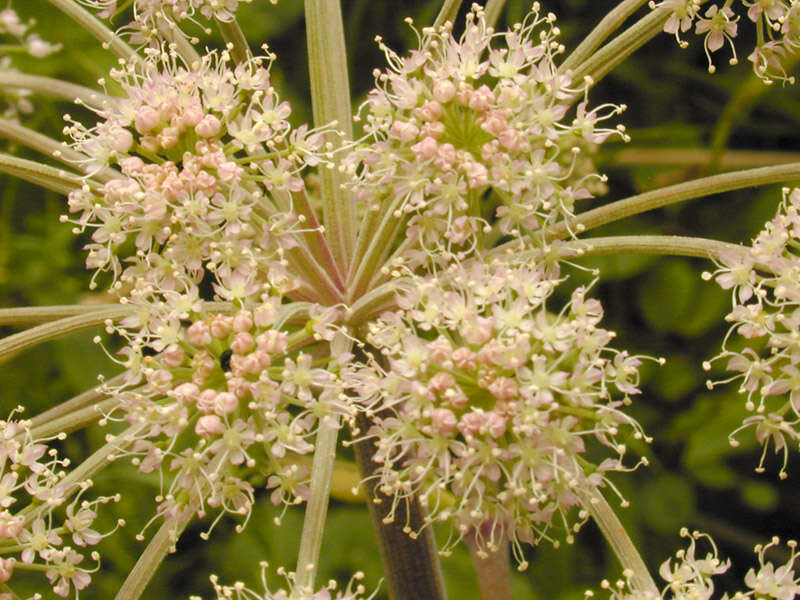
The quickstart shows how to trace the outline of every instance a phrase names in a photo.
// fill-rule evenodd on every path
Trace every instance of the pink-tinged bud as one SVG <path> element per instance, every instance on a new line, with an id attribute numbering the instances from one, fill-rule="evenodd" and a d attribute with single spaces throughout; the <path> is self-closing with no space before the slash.
<path id="1" fill-rule="evenodd" d="M 172 381 L 173 377 L 172 373 L 164 369 L 159 369 L 147 374 L 146 380 L 154 388 L 158 389 L 168 385 Z"/>
<path id="2" fill-rule="evenodd" d="M 229 392 L 239 399 L 245 399 L 251 392 L 252 388 L 249 381 L 241 377 L 232 377 L 227 380 L 227 385 Z M 238 357 L 243 361 L 242 357 Z"/>
<path id="3" fill-rule="evenodd" d="M 253 314 L 248 311 L 241 311 L 234 316 L 233 323 L 233 330 L 237 332 L 247 332 L 251 330 L 254 324 Z"/>
<path id="4" fill-rule="evenodd" d="M 464 339 L 469 343 L 475 345 L 482 345 L 488 342 L 492 336 L 493 330 L 493 325 L 490 319 L 483 317 L 477 317 L 473 322 L 468 324 L 463 333 Z M 482 348 L 480 352 L 484 352 Z"/>
<path id="5" fill-rule="evenodd" d="M 144 166 L 144 162 L 139 156 L 125 157 L 118 162 L 123 172 L 127 175 L 134 175 L 141 171 Z M 118 180 L 112 180 L 108 183 L 116 182 Z"/>
<path id="6" fill-rule="evenodd" d="M 196 127 L 204 118 L 204 112 L 202 107 L 199 102 L 194 102 L 184 108 L 184 109 L 180 119 L 180 124 L 182 124 L 184 128 Z"/>
<path id="7" fill-rule="evenodd" d="M 270 330 L 260 335 L 256 339 L 259 349 L 260 349 L 271 354 L 284 353 L 287 346 L 287 335 L 283 332 L 274 330 Z"/>
<path id="8" fill-rule="evenodd" d="M 0 583 L 3 583 L 9 581 L 13 573 L 14 567 L 16 562 L 14 558 L 9 558 L 7 559 L 0 559 Z"/>
<path id="9" fill-rule="evenodd" d="M 451 165 L 455 162 L 457 157 L 457 153 L 454 146 L 450 143 L 446 143 L 439 146 L 438 153 L 438 159 L 442 161 L 447 165 Z"/>
<path id="10" fill-rule="evenodd" d="M 436 156 L 438 148 L 438 143 L 431 137 L 425 137 L 424 139 L 411 147 L 411 149 L 417 156 L 419 158 L 423 160 L 427 160 Z"/>
<path id="11" fill-rule="evenodd" d="M 476 366 L 476 355 L 473 351 L 466 347 L 460 347 L 453 352 L 451 357 L 453 361 L 459 369 L 468 370 L 473 370 Z"/>
<path id="12" fill-rule="evenodd" d="M 196 400 L 200 393 L 199 387 L 195 384 L 190 382 L 186 382 L 176 387 L 173 392 L 173 396 L 180 402 L 187 404 Z"/>
<path id="13" fill-rule="evenodd" d="M 269 299 L 255 309 L 253 314 L 255 325 L 262 328 L 271 326 L 276 321 L 280 308 L 280 301 L 276 299 Z"/>
<path id="14" fill-rule="evenodd" d="M 469 99 L 469 106 L 472 110 L 479 111 L 483 111 L 489 108 L 495 101 L 494 95 L 491 89 L 484 84 L 472 93 Z"/>
<path id="15" fill-rule="evenodd" d="M 451 410 L 443 408 L 433 410 L 432 423 L 434 427 L 440 434 L 449 436 L 454 431 L 457 424 L 457 419 L 455 415 Z"/>
<path id="16" fill-rule="evenodd" d="M 216 178 L 205 170 L 201 170 L 196 175 L 194 181 L 195 188 L 206 190 L 209 194 L 213 194 L 216 190 L 216 186 L 217 182 Z"/>
<path id="17" fill-rule="evenodd" d="M 474 92 L 473 88 L 470 87 L 463 83 L 456 92 L 455 96 L 458 103 L 464 106 L 468 106 L 471 98 Z"/>
<path id="18" fill-rule="evenodd" d="M 163 129 L 156 137 L 157 140 L 161 147 L 166 149 L 174 147 L 177 143 L 181 132 L 175 126 L 171 126 Z"/>
<path id="19" fill-rule="evenodd" d="M 214 137 L 218 135 L 222 129 L 222 125 L 219 119 L 213 115 L 206 115 L 195 127 L 195 132 L 200 136 L 206 138 Z"/>
<path id="20" fill-rule="evenodd" d="M 212 435 L 224 433 L 225 429 L 225 426 L 222 420 L 216 415 L 204 415 L 198 419 L 195 428 L 195 433 L 203 437 L 208 437 Z"/>
<path id="21" fill-rule="evenodd" d="M 231 348 L 234 353 L 241 355 L 245 354 L 255 347 L 256 343 L 251 334 L 244 332 L 239 332 L 234 337 L 231 343 Z"/>
<path id="22" fill-rule="evenodd" d="M 444 124 L 440 121 L 432 121 L 430 122 L 424 123 L 420 131 L 420 135 L 419 137 L 423 138 L 428 137 L 436 139 L 440 138 L 445 132 L 446 128 Z"/>
<path id="23" fill-rule="evenodd" d="M 227 392 L 222 392 L 217 395 L 215 403 L 215 408 L 214 412 L 219 415 L 224 415 L 229 414 L 237 409 L 239 404 L 238 398 L 233 393 Z"/>
<path id="24" fill-rule="evenodd" d="M 154 153 L 159 151 L 161 147 L 158 140 L 155 136 L 146 135 L 140 138 L 140 146 L 149 152 Z"/>
<path id="25" fill-rule="evenodd" d="M 493 411 L 486 414 L 486 421 L 484 425 L 484 430 L 487 431 L 490 436 L 494 438 L 499 438 L 506 432 L 506 419 L 499 414 Z"/>
<path id="26" fill-rule="evenodd" d="M 250 356 L 254 357 L 257 360 L 261 370 L 268 369 L 271 365 L 271 358 L 269 354 L 259 349 L 252 353 Z"/>
<path id="27" fill-rule="evenodd" d="M 170 368 L 174 368 L 179 366 L 183 363 L 185 356 L 183 349 L 179 346 L 175 344 L 170 344 L 164 351 L 162 355 L 164 364 Z"/>
<path id="28" fill-rule="evenodd" d="M 462 409 L 469 403 L 469 399 L 463 391 L 459 388 L 452 388 L 445 391 L 443 395 L 446 402 L 455 408 Z"/>
<path id="29" fill-rule="evenodd" d="M 408 142 L 414 140 L 419 133 L 419 128 L 412 123 L 401 121 L 395 121 L 391 126 L 389 135 L 403 142 Z"/>
<path id="30" fill-rule="evenodd" d="M 0 540 L 16 537 L 23 531 L 23 522 L 22 518 L 11 514 L 7 511 L 0 512 Z"/>
<path id="31" fill-rule="evenodd" d="M 449 102 L 455 95 L 456 91 L 456 87 L 451 81 L 442 79 L 435 82 L 433 88 L 433 95 L 436 100 L 441 103 Z"/>
<path id="32" fill-rule="evenodd" d="M 204 347 L 211 343 L 212 340 L 211 333 L 209 326 L 205 321 L 199 321 L 192 324 L 186 331 L 187 340 L 193 345 L 199 347 Z"/>
<path id="33" fill-rule="evenodd" d="M 431 378 L 428 384 L 429 389 L 437 393 L 441 393 L 450 388 L 454 388 L 456 384 L 454 377 L 450 373 L 444 372 L 439 372 Z"/>
<path id="34" fill-rule="evenodd" d="M 421 119 L 425 121 L 436 121 L 443 115 L 444 110 L 441 104 L 435 101 L 429 101 L 419 108 L 417 112 Z"/>
<path id="35" fill-rule="evenodd" d="M 469 187 L 475 189 L 485 187 L 488 183 L 488 172 L 485 166 L 479 162 L 469 162 L 462 164 L 462 169 L 467 177 Z"/>
<path id="36" fill-rule="evenodd" d="M 509 128 L 508 124 L 504 115 L 499 111 L 494 111 L 487 114 L 481 123 L 481 128 L 491 134 L 497 136 Z"/>
<path id="37" fill-rule="evenodd" d="M 220 164 L 217 171 L 218 179 L 224 183 L 232 183 L 239 180 L 244 173 L 243 168 L 232 161 L 227 161 Z"/>
<path id="38" fill-rule="evenodd" d="M 489 385 L 488 389 L 497 399 L 505 401 L 510 400 L 518 395 L 518 388 L 517 384 L 513 379 L 506 377 L 498 377 Z"/>
<path id="39" fill-rule="evenodd" d="M 474 436 L 479 433 L 486 420 L 485 414 L 481 412 L 470 412 L 462 416 L 458 424 L 458 428 L 461 433 L 466 436 Z"/>
<path id="40" fill-rule="evenodd" d="M 498 139 L 501 144 L 508 149 L 514 151 L 524 151 L 528 149 L 529 145 L 523 133 L 511 128 L 509 128 L 498 134 Z"/>
<path id="41" fill-rule="evenodd" d="M 197 409 L 204 414 L 208 414 L 214 412 L 216 401 L 217 391 L 212 389 L 207 389 L 202 391 L 197 399 Z"/>
<path id="42" fill-rule="evenodd" d="M 447 338 L 440 336 L 435 341 L 427 343 L 427 350 L 431 358 L 436 362 L 440 364 L 451 359 L 452 351 L 452 346 L 450 342 Z"/>
<path id="43" fill-rule="evenodd" d="M 258 350 L 256 353 L 248 354 L 247 356 L 241 357 L 241 361 L 239 361 L 239 369 L 242 375 L 252 375 L 259 374 L 263 369 L 260 357 L 266 357 L 269 362 L 269 355 Z"/>
<path id="44" fill-rule="evenodd" d="M 132 133 L 128 129 L 122 128 L 114 128 L 106 138 L 111 148 L 115 151 L 121 153 L 127 153 L 133 145 L 134 141 Z"/>
<path id="45" fill-rule="evenodd" d="M 139 134 L 143 134 L 147 133 L 154 129 L 160 122 L 160 116 L 158 111 L 149 106 L 143 106 L 136 109 L 134 120 L 135 128 Z"/>
<path id="46" fill-rule="evenodd" d="M 156 197 L 150 197 L 143 205 L 143 214 L 148 221 L 160 221 L 167 215 L 167 205 L 162 198 Z M 148 243 L 148 249 L 149 247 L 149 241 Z"/>
<path id="47" fill-rule="evenodd" d="M 213 318 L 211 325 L 211 334 L 218 339 L 226 338 L 231 332 L 232 328 L 232 318 L 227 316 L 218 315 Z"/>

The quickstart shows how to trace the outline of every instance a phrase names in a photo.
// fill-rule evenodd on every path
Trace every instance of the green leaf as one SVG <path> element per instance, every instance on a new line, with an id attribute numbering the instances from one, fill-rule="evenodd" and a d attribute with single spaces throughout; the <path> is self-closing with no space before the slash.
<path id="1" fill-rule="evenodd" d="M 763 512 L 773 511 L 777 507 L 779 500 L 778 494 L 774 486 L 766 482 L 754 480 L 745 480 L 739 488 L 739 493 L 743 502 L 755 510 Z"/>
<path id="2" fill-rule="evenodd" d="M 673 533 L 690 520 L 695 511 L 695 491 L 685 478 L 677 475 L 668 473 L 647 484 L 642 495 L 643 513 L 646 523 L 660 533 Z"/>

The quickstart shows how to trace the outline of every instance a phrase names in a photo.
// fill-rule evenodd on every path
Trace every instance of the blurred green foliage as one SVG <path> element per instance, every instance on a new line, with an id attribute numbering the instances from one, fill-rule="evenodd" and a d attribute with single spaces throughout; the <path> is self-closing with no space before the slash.
<path id="1" fill-rule="evenodd" d="M 788 482 L 777 481 L 777 458 L 768 457 L 764 476 L 752 472 L 761 454 L 748 430 L 739 436 L 742 445 L 733 449 L 727 439 L 745 415 L 742 398 L 729 388 L 707 391 L 700 363 L 716 354 L 726 329 L 723 317 L 730 305 L 729 295 L 698 276 L 711 265 L 688 259 L 627 256 L 585 258 L 579 266 L 600 271 L 592 292 L 604 301 L 607 326 L 619 332 L 617 347 L 668 359 L 663 369 L 647 364 L 644 392 L 631 409 L 655 440 L 651 446 L 630 444 L 650 460 L 651 466 L 613 480 L 631 506 L 620 514 L 653 569 L 679 547 L 678 529 L 685 524 L 714 534 L 724 556 L 731 556 L 739 569 L 725 585 L 734 585 L 751 560 L 750 546 L 775 534 L 790 535 L 800 529 L 794 478 L 800 471 L 800 461 L 793 458 Z M 701 41 L 694 38 L 688 51 L 680 51 L 669 36 L 661 36 L 627 61 L 592 91 L 592 103 L 623 102 L 631 107 L 623 117 L 634 139 L 627 149 L 662 147 L 706 147 L 722 127 L 729 129 L 728 148 L 798 151 L 800 103 L 796 89 L 773 86 L 751 101 L 751 110 L 725 111 L 752 77 L 747 64 L 708 76 Z M 87 293 L 89 276 L 83 268 L 82 244 L 57 217 L 66 209 L 63 198 L 6 178 L 0 193 L 0 306 L 63 304 L 103 300 Z M 244 580 L 257 587 L 259 559 L 292 568 L 302 519 L 300 511 L 288 510 L 279 529 L 272 523 L 278 512 L 264 494 L 244 533 L 236 534 L 230 521 L 219 523 L 209 543 L 198 536 L 209 524 L 193 525 L 143 597 L 156 599 L 209 593 L 208 574 L 217 572 L 223 581 Z M 33 415 L 94 385 L 97 373 L 114 373 L 114 365 L 90 339 L 99 332 L 87 332 L 35 348 L 0 367 L 0 415 L 23 403 Z M 775 188 L 732 193 L 676 206 L 605 227 L 596 234 L 673 233 L 747 242 L 773 213 L 781 193 Z M 603 578 L 618 579 L 619 568 L 596 529 L 589 523 L 574 543 L 555 550 L 547 543 L 530 550 L 531 570 L 514 576 L 515 599 L 578 599 Z M 156 496 L 159 482 L 121 463 L 110 466 L 97 481 L 101 493 L 128 492 L 120 503 L 107 509 L 101 529 L 109 531 L 118 517 L 129 525 L 102 543 L 103 564 L 82 599 L 111 599 L 144 546 L 133 538 L 151 517 L 153 507 L 144 500 Z M 372 83 L 372 70 L 384 62 L 372 38 L 378 33 L 398 51 L 413 45 L 416 36 L 400 19 L 410 14 L 420 26 L 432 22 L 440 2 L 345 0 L 343 5 L 355 102 L 362 100 Z M 283 0 L 276 6 L 257 0 L 243 7 L 240 20 L 254 47 L 266 41 L 279 57 L 271 72 L 282 97 L 291 100 L 296 123 L 310 119 L 301 1 Z M 37 18 L 43 38 L 64 44 L 63 50 L 45 61 L 20 60 L 19 69 L 92 85 L 115 63 L 113 57 L 44 0 L 16 1 L 20 14 Z M 379 585 L 381 565 L 365 506 L 335 501 L 330 512 L 320 578 L 345 580 L 356 570 L 366 571 L 368 589 Z M 598 154 L 598 162 L 610 177 L 608 194 L 598 204 L 707 173 L 708 165 L 617 167 L 613 147 Z M 567 48 L 573 47 L 613 3 L 565 0 L 543 3 L 557 14 Z M 451 598 L 478 598 L 467 552 L 460 548 L 442 561 Z M 91 122 L 91 113 L 36 97 L 36 111 L 24 124 L 59 138 L 64 111 Z M 95 428 L 69 438 L 62 449 L 76 461 L 101 444 L 105 431 Z M 521 20 L 529 3 L 508 1 L 507 21 Z M 592 273 L 574 268 L 572 283 L 593 281 Z M 38 578 L 20 592 L 43 591 Z M 7 149 L 31 158 L 23 148 Z"/>

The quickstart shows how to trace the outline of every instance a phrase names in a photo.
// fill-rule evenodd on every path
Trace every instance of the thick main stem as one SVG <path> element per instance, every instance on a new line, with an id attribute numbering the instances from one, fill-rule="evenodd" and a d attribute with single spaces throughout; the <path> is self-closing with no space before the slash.
<path id="1" fill-rule="evenodd" d="M 373 439 L 362 439 L 354 444 L 356 458 L 366 490 L 369 509 L 379 542 L 379 547 L 384 565 L 390 600 L 446 600 L 446 594 L 431 526 L 424 527 L 424 517 L 421 506 L 415 497 L 400 501 L 390 522 L 386 521 L 392 510 L 393 499 L 379 491 L 374 475 L 379 465 L 372 460 L 377 448 Z M 361 414 L 358 418 L 358 426 L 363 435 L 371 426 L 370 420 Z"/>
<path id="2" fill-rule="evenodd" d="M 501 544 L 499 550 L 482 552 L 475 542 L 474 533 L 469 533 L 465 538 L 465 542 L 469 548 L 478 581 L 479 592 L 481 600 L 512 600 L 511 581 L 511 571 L 507 544 Z"/>

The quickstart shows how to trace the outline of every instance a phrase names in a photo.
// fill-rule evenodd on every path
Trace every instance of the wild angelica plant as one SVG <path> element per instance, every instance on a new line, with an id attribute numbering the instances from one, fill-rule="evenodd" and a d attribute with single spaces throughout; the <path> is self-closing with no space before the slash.
<path id="1" fill-rule="evenodd" d="M 756 43 L 748 58 L 762 83 L 790 82 L 799 36 L 800 3 L 784 0 L 620 2 L 573 51 L 564 48 L 555 16 L 535 1 L 518 24 L 495 30 L 504 2 L 465 6 L 446 0 L 431 26 L 412 26 L 418 47 L 406 55 L 377 40 L 389 66 L 375 71 L 375 86 L 356 110 L 351 108 L 341 14 L 337 0 L 306 0 L 305 12 L 314 124 L 295 125 L 289 101 L 280 99 L 269 68 L 277 58 L 266 45 L 255 53 L 236 20 L 239 0 L 49 0 L 120 58 L 96 89 L 15 71 L 6 59 L 0 77 L 6 109 L 0 130 L 6 138 L 63 163 L 58 167 L 5 154 L 0 159 L 3 172 L 68 196 L 64 221 L 86 237 L 86 266 L 113 304 L 0 309 L 1 324 L 44 323 L 0 340 L 0 358 L 74 331 L 102 326 L 110 337 L 97 339 L 123 374 L 30 420 L 10 404 L 0 439 L 0 599 L 17 599 L 16 582 L 28 572 L 42 572 L 41 592 L 78 596 L 103 564 L 95 546 L 126 523 L 98 531 L 95 520 L 126 494 L 96 494 L 94 480 L 108 464 L 124 461 L 159 481 L 151 518 L 137 537 L 149 542 L 115 598 L 137 599 L 191 522 L 202 522 L 205 540 L 229 518 L 243 531 L 262 497 L 285 511 L 302 504 L 305 521 L 296 565 L 277 569 L 287 588 L 271 592 L 269 566 L 261 562 L 262 590 L 210 577 L 217 598 L 371 598 L 359 571 L 344 586 L 315 582 L 332 485 L 358 463 L 354 494 L 365 494 L 382 551 L 386 588 L 391 598 L 444 598 L 437 553 L 447 554 L 463 542 L 472 550 L 482 598 L 511 598 L 508 548 L 518 569 L 528 567 L 528 545 L 569 542 L 588 519 L 595 520 L 622 563 L 621 580 L 600 585 L 614 599 L 711 598 L 715 576 L 729 569 L 709 535 L 683 529 L 689 547 L 661 565 L 662 593 L 606 497 L 609 493 L 628 505 L 614 475 L 649 463 L 642 449 L 653 440 L 630 413 L 643 364 L 665 361 L 618 348 L 590 284 L 572 289 L 560 305 L 554 299 L 573 261 L 591 255 L 629 253 L 685 255 L 712 260 L 716 268 L 702 275 L 733 291 L 732 326 L 717 357 L 739 386 L 751 414 L 739 430 L 752 426 L 759 444 L 783 453 L 782 479 L 800 426 L 798 214 L 800 191 L 787 188 L 778 212 L 748 248 L 709 239 L 662 235 L 583 237 L 592 228 L 675 202 L 800 177 L 798 163 L 725 173 L 668 186 L 586 210 L 587 201 L 606 192 L 606 179 L 593 164 L 600 144 L 631 139 L 620 119 L 626 105 L 593 102 L 589 94 L 600 80 L 646 41 L 666 31 L 684 48 L 691 31 L 701 36 L 711 73 L 716 70 L 714 53 L 726 46 L 734 65 L 740 27 L 752 26 Z M 796 543 L 778 568 L 765 556 L 780 540 L 757 546 L 758 566 L 748 571 L 736 598 L 794 598 L 800 590 L 794 569 Z M 65 115 L 64 143 L 24 127 L 30 92 L 78 102 L 81 116 Z M 56 448 L 70 433 L 98 423 L 107 428 L 105 443 L 76 467 Z M 34 35 L 10 8 L 0 12 L 0 30 L 36 58 L 58 49 Z M 218 27 L 225 47 L 210 48 L 197 38 Z M 433 528 L 447 533 L 437 549 Z M 640 19 L 608 41 L 635 14 Z M 127 22 L 115 30 L 98 19 Z"/>

